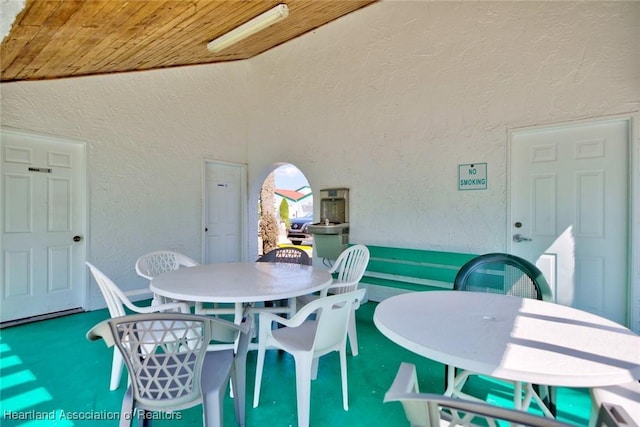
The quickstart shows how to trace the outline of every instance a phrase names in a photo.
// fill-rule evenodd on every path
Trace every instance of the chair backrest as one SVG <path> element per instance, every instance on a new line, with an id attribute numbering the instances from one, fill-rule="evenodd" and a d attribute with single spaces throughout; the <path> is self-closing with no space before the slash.
<path id="1" fill-rule="evenodd" d="M 551 290 L 541 271 L 534 265 L 526 260 L 510 254 L 498 253 L 491 253 L 479 256 L 467 262 L 459 271 L 454 281 L 454 290 L 485 292 L 495 293 L 548 301 L 552 300 Z"/>
<path id="2" fill-rule="evenodd" d="M 498 426 L 500 421 L 512 423 L 518 425 L 534 427 L 568 427 L 569 425 L 546 417 L 538 416 L 522 411 L 494 406 L 486 403 L 447 397 L 442 395 L 421 393 L 419 391 L 415 365 L 403 361 L 391 386 L 384 397 L 384 402 L 398 401 L 402 403 L 407 419 L 412 427 L 441 427 L 441 421 L 446 421 L 448 426 L 476 426 L 481 425 Z"/>
<path id="3" fill-rule="evenodd" d="M 138 275 L 149 280 L 163 273 L 181 268 L 179 266 L 191 267 L 199 265 L 199 263 L 192 259 L 182 254 L 172 251 L 162 250 L 148 253 L 142 256 L 136 261 L 135 268 Z"/>
<path id="4" fill-rule="evenodd" d="M 354 291 L 362 278 L 369 262 L 370 254 L 368 249 L 365 245 L 357 244 L 346 249 L 342 252 L 329 272 L 337 275 L 329 288 L 331 293 L 336 294 Z"/>
<path id="5" fill-rule="evenodd" d="M 256 262 L 265 262 L 288 263 L 307 265 L 311 265 L 311 259 L 307 253 L 307 252 L 299 248 L 291 247 L 283 247 L 281 248 L 277 248 L 261 256 Z"/>
<path id="6" fill-rule="evenodd" d="M 316 317 L 315 321 L 317 322 L 315 336 L 312 346 L 315 353 L 322 353 L 326 350 L 335 348 L 339 345 L 346 341 L 347 331 L 349 318 L 352 314 L 354 306 L 357 306 L 364 297 L 366 289 L 361 289 L 353 292 L 338 294 L 316 299 L 303 307 L 294 317 L 299 317 L 306 318 L 312 313 L 316 312 Z"/>
<path id="7" fill-rule="evenodd" d="M 233 342 L 238 336 L 240 326 L 220 319 L 183 313 L 152 313 L 125 316 L 104 321 L 93 327 L 87 334 L 87 338 L 91 340 L 104 339 L 108 346 L 116 345 L 123 356 L 131 379 L 131 386 L 136 405 L 145 409 L 166 411 L 183 409 L 194 405 L 202 401 L 200 383 L 203 360 L 211 340 Z"/>
<path id="8" fill-rule="evenodd" d="M 111 317 L 115 317 L 124 316 L 126 313 L 124 307 L 126 306 L 131 308 L 132 304 L 131 302 L 115 283 L 96 267 L 87 261 L 86 263 L 97 283 L 104 298 Z"/>

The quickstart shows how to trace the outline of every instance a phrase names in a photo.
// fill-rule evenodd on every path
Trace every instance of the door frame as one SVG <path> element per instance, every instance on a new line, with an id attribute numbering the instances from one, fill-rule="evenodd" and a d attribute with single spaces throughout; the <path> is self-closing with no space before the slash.
<path id="1" fill-rule="evenodd" d="M 627 291 L 627 327 L 640 334 L 640 198 L 637 194 L 640 190 L 640 135 L 638 131 L 638 123 L 640 123 L 640 112 L 597 117 L 514 128 L 507 128 L 507 180 L 506 191 L 507 195 L 506 206 L 507 212 L 505 228 L 505 246 L 509 252 L 512 250 L 511 229 L 512 218 L 511 207 L 512 189 L 511 185 L 513 145 L 513 137 L 516 132 L 575 126 L 591 123 L 610 121 L 627 121 L 629 133 L 628 160 L 629 173 L 628 180 L 629 189 L 628 226 L 630 237 L 629 247 L 627 248 L 629 259 Z"/>
<path id="2" fill-rule="evenodd" d="M 207 188 L 207 169 L 208 165 L 222 165 L 240 168 L 241 172 L 241 184 L 240 188 L 241 211 L 243 215 L 240 219 L 240 236 L 241 260 L 246 262 L 248 254 L 247 232 L 248 228 L 247 223 L 248 219 L 247 214 L 247 164 L 211 159 L 204 159 L 202 169 L 202 178 L 201 188 L 202 194 L 201 198 L 202 206 L 201 229 L 201 260 L 206 261 L 206 231 L 207 199 L 208 195 Z"/>
<path id="3" fill-rule="evenodd" d="M 81 179 L 79 192 L 82 196 L 79 209 L 82 214 L 80 221 L 80 231 L 83 238 L 83 244 L 79 246 L 81 265 L 76 266 L 81 273 L 78 275 L 80 282 L 78 288 L 81 294 L 79 299 L 82 304 L 81 308 L 85 311 L 90 310 L 90 296 L 89 285 L 90 287 L 89 273 L 85 267 L 85 263 L 89 254 L 90 240 L 90 185 L 88 173 L 89 169 L 89 144 L 85 141 L 65 136 L 59 136 L 4 126 L 0 126 L 0 132 L 5 133 L 11 133 L 45 140 L 54 144 L 63 142 L 64 143 L 75 144 L 79 146 L 81 150 L 80 156 L 83 162 L 80 172 Z M 4 200 L 4 180 L 0 175 L 0 200 Z M 3 144 L 0 144 L 0 165 L 4 156 Z M 4 209 L 0 209 L 0 223 L 4 224 Z M 41 316 L 47 316 L 46 313 Z M 4 280 L 1 276 L 0 280 Z"/>

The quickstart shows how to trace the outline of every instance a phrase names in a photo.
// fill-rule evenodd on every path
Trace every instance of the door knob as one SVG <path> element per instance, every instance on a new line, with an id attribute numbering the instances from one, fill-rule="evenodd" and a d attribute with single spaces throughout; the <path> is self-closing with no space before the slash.
<path id="1" fill-rule="evenodd" d="M 518 233 L 513 235 L 513 241 L 516 242 L 525 242 L 532 241 L 532 239 L 524 236 Z"/>
<path id="2" fill-rule="evenodd" d="M 80 235 L 76 235 L 73 237 L 73 241 L 75 242 L 79 242 L 83 239 L 82 238 Z"/>

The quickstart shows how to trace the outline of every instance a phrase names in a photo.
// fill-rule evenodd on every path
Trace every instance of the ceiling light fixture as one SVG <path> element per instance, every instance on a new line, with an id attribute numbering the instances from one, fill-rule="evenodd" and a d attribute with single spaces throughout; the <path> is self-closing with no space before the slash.
<path id="1" fill-rule="evenodd" d="M 287 17 L 289 13 L 288 8 L 286 4 L 280 4 L 217 38 L 211 41 L 207 45 L 207 49 L 212 52 L 218 52 L 256 33 Z"/>

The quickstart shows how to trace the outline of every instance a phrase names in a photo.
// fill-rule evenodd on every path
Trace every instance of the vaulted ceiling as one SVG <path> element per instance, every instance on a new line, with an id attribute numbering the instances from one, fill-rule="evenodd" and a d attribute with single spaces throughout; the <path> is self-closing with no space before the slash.
<path id="1" fill-rule="evenodd" d="M 1 82 L 50 79 L 154 69 L 248 59 L 377 1 L 373 0 L 107 0 L 27 0 L 25 7 L 17 17 L 11 31 L 3 40 L 0 51 Z M 217 53 L 207 51 L 207 43 L 281 3 L 285 3 L 290 11 L 288 17 L 252 36 Z"/>

